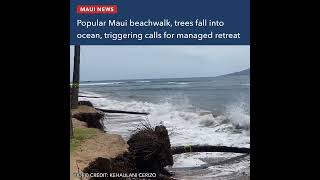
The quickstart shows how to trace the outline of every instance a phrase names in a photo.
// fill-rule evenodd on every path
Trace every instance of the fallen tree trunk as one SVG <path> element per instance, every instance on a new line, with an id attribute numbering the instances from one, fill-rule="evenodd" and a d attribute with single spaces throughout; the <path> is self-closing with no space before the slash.
<path id="1" fill-rule="evenodd" d="M 166 166 L 172 166 L 174 162 L 170 151 L 171 147 L 168 132 L 164 126 L 160 125 L 161 126 L 151 127 L 145 126 L 144 128 L 132 134 L 127 143 L 129 146 L 128 151 L 121 154 L 114 158 L 99 157 L 95 160 L 89 163 L 89 165 L 82 171 L 85 173 L 107 173 L 136 174 L 149 173 L 156 174 L 153 177 L 139 176 L 139 178 L 134 178 L 134 176 L 131 178 L 126 178 L 129 176 L 119 176 L 115 179 L 144 179 L 165 180 L 170 180 L 172 175 L 172 174 L 165 169 Z M 109 177 L 104 178 L 98 178 L 101 179 L 109 179 Z M 90 178 L 93 179 L 99 179 L 97 178 Z"/>
<path id="2" fill-rule="evenodd" d="M 79 97 L 94 98 L 100 98 L 102 97 L 91 96 L 87 96 L 79 95 Z"/>
<path id="3" fill-rule="evenodd" d="M 132 114 L 136 114 L 145 115 L 149 115 L 149 113 L 143 112 L 138 112 L 128 111 L 114 110 L 109 110 L 105 109 L 95 108 L 96 109 L 104 112 L 111 113 L 117 113 Z"/>
<path id="4" fill-rule="evenodd" d="M 241 153 L 250 154 L 250 148 L 240 148 L 236 147 L 218 146 L 200 145 L 193 145 L 189 146 L 180 146 L 172 147 L 171 150 L 172 155 L 177 154 L 193 152 L 224 152 L 237 153 Z"/>

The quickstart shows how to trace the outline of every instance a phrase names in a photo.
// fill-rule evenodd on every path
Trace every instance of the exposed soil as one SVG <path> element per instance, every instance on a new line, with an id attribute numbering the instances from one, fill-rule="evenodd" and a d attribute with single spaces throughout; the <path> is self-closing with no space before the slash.
<path id="1" fill-rule="evenodd" d="M 85 105 L 79 105 L 77 109 L 72 109 L 71 111 L 72 117 L 77 119 L 83 122 L 86 122 L 86 126 L 91 128 L 95 128 L 99 129 L 103 131 L 104 129 L 103 123 L 101 121 L 103 118 L 105 114 L 104 112 L 96 110 L 95 108 Z"/>
<path id="2" fill-rule="evenodd" d="M 70 180 L 76 180 L 81 179 L 73 175 L 73 173 L 80 172 L 98 157 L 107 158 L 113 158 L 127 151 L 128 147 L 126 141 L 122 139 L 120 135 L 113 134 L 109 134 L 100 130 L 101 129 L 91 128 L 96 130 L 96 134 L 94 138 L 88 139 L 84 142 L 72 152 L 70 154 Z M 72 111 L 72 115 L 84 113 L 98 113 L 94 108 L 87 106 L 79 106 L 79 108 Z M 72 118 L 73 126 L 75 128 L 88 128 L 87 122 L 85 120 L 81 121 L 75 118 Z"/>

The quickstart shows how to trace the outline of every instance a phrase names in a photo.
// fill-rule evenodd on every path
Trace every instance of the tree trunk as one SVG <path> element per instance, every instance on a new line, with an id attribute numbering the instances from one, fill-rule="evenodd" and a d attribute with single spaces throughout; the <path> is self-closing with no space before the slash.
<path id="1" fill-rule="evenodd" d="M 80 72 L 80 45 L 75 45 L 74 50 L 74 61 L 73 78 L 72 90 L 71 103 L 71 107 L 72 109 L 76 109 L 78 106 L 78 98 L 79 90 Z"/>
<path id="2" fill-rule="evenodd" d="M 110 110 L 98 108 L 94 108 L 103 112 L 110 113 L 116 113 L 131 114 L 136 114 L 145 115 L 149 115 L 149 113 L 145 112 L 140 112 L 128 111 L 114 110 Z"/>
<path id="3" fill-rule="evenodd" d="M 71 110 L 70 112 L 70 137 L 73 137 L 73 126 L 72 119 Z"/>
<path id="4" fill-rule="evenodd" d="M 250 148 L 242 148 L 234 147 L 220 146 L 216 146 L 202 145 L 204 146 L 198 145 L 194 145 L 190 146 L 181 146 L 173 147 L 171 148 L 171 152 L 174 156 L 174 154 L 178 154 L 192 152 L 224 152 L 239 153 L 250 154 Z"/>
<path id="5" fill-rule="evenodd" d="M 102 98 L 100 97 L 94 96 L 90 96 L 78 95 L 78 97 L 82 97 L 91 98 Z"/>

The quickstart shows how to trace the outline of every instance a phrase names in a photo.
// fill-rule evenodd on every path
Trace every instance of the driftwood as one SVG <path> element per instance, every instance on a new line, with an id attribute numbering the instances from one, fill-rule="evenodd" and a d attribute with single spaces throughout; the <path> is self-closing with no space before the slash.
<path id="1" fill-rule="evenodd" d="M 114 110 L 110 110 L 98 108 L 94 108 L 103 112 L 112 113 L 117 113 L 132 114 L 136 114 L 145 115 L 149 115 L 149 113 L 143 112 L 138 112 L 128 111 Z"/>
<path id="2" fill-rule="evenodd" d="M 179 146 L 173 147 L 171 148 L 171 152 L 173 155 L 176 154 L 186 153 L 193 152 L 222 152 L 239 153 L 250 154 L 250 148 L 229 147 L 225 146 L 218 146 L 200 145 L 192 145 L 190 146 Z"/>

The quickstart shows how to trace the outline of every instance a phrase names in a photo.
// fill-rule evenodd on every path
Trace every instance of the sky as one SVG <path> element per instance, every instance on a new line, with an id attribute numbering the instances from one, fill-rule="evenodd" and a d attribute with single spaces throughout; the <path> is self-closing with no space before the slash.
<path id="1" fill-rule="evenodd" d="M 231 45 L 221 46 L 214 45 L 208 46 L 137 46 L 112 46 L 108 45 L 98 46 L 80 46 L 80 81 L 109 80 L 134 79 L 146 79 L 169 78 L 198 77 L 212 77 L 239 71 L 246 69 L 250 67 L 250 46 L 235 46 Z M 70 46 L 70 79 L 72 79 L 74 52 L 74 46 Z"/>

